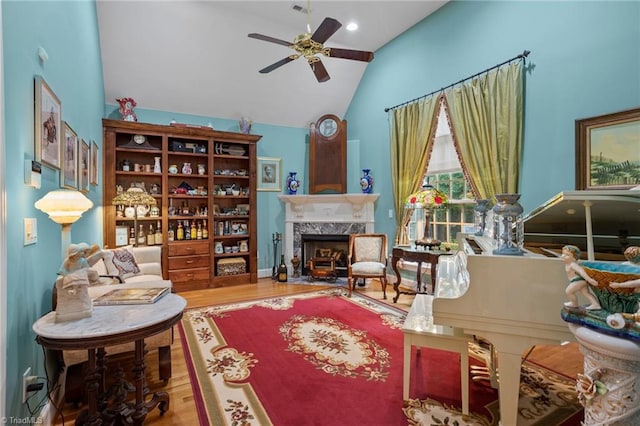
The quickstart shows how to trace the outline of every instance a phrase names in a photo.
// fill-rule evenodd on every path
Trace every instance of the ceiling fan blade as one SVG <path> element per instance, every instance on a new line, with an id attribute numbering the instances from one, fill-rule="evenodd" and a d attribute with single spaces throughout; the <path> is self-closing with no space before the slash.
<path id="1" fill-rule="evenodd" d="M 292 61 L 298 58 L 294 55 L 291 56 L 287 57 L 280 60 L 264 68 L 259 71 L 261 73 L 268 73 Z"/>
<path id="2" fill-rule="evenodd" d="M 369 62 L 373 60 L 374 56 L 373 52 L 346 49 L 334 48 L 329 48 L 329 52 L 328 56 L 331 57 Z"/>
<path id="3" fill-rule="evenodd" d="M 292 46 L 292 43 L 287 41 L 282 40 L 256 33 L 249 33 L 248 37 L 256 39 L 270 42 L 282 45 L 287 46 L 287 47 Z"/>
<path id="4" fill-rule="evenodd" d="M 342 25 L 335 19 L 328 17 L 327 16 L 324 20 L 316 30 L 312 36 L 311 39 L 318 43 L 322 44 L 328 40 Z"/>
<path id="5" fill-rule="evenodd" d="M 325 82 L 329 80 L 330 78 L 327 71 L 322 62 L 318 59 L 318 60 L 313 62 L 309 62 L 310 66 L 316 77 L 318 82 Z"/>

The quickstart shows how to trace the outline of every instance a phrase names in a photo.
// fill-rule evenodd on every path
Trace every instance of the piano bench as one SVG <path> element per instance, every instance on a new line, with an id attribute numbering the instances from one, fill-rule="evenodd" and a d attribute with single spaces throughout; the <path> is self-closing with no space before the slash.
<path id="1" fill-rule="evenodd" d="M 463 414 L 469 414 L 469 363 L 468 358 L 469 342 L 473 341 L 473 336 L 464 334 L 461 330 L 453 327 L 433 325 L 432 308 L 433 295 L 417 294 L 402 328 L 404 339 L 403 395 L 403 401 L 408 401 L 409 393 L 412 346 L 421 347 L 425 347 L 459 353 L 460 358 L 461 380 L 461 397 Z"/>

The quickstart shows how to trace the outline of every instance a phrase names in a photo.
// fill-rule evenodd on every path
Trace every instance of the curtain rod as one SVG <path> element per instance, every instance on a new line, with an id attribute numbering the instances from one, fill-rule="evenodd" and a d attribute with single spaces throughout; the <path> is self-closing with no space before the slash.
<path id="1" fill-rule="evenodd" d="M 496 65 L 486 69 L 485 70 L 468 77 L 460 80 L 447 86 L 416 98 L 399 104 L 392 107 L 385 108 L 385 112 L 389 111 L 427 97 L 434 94 L 445 90 L 465 81 L 476 77 L 487 72 L 516 60 L 525 59 L 531 52 L 528 50 L 524 50 L 522 53 L 508 60 Z"/>

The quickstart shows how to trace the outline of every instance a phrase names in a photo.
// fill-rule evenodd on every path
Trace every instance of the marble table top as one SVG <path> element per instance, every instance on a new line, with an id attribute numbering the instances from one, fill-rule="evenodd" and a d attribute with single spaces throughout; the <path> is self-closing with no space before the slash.
<path id="1" fill-rule="evenodd" d="M 55 323 L 55 311 L 47 313 L 35 322 L 32 327 L 33 331 L 40 336 L 55 339 L 81 339 L 101 337 L 133 331 L 157 324 L 174 317 L 182 312 L 186 306 L 186 300 L 180 296 L 172 293 L 164 296 L 152 304 L 94 306 L 92 316 L 73 321 Z"/>

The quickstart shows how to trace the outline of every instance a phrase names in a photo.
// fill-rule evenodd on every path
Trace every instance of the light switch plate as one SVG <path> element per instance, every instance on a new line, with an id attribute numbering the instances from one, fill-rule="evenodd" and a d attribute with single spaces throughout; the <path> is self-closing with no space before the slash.
<path id="1" fill-rule="evenodd" d="M 24 218 L 24 246 L 34 244 L 37 242 L 37 218 Z"/>

